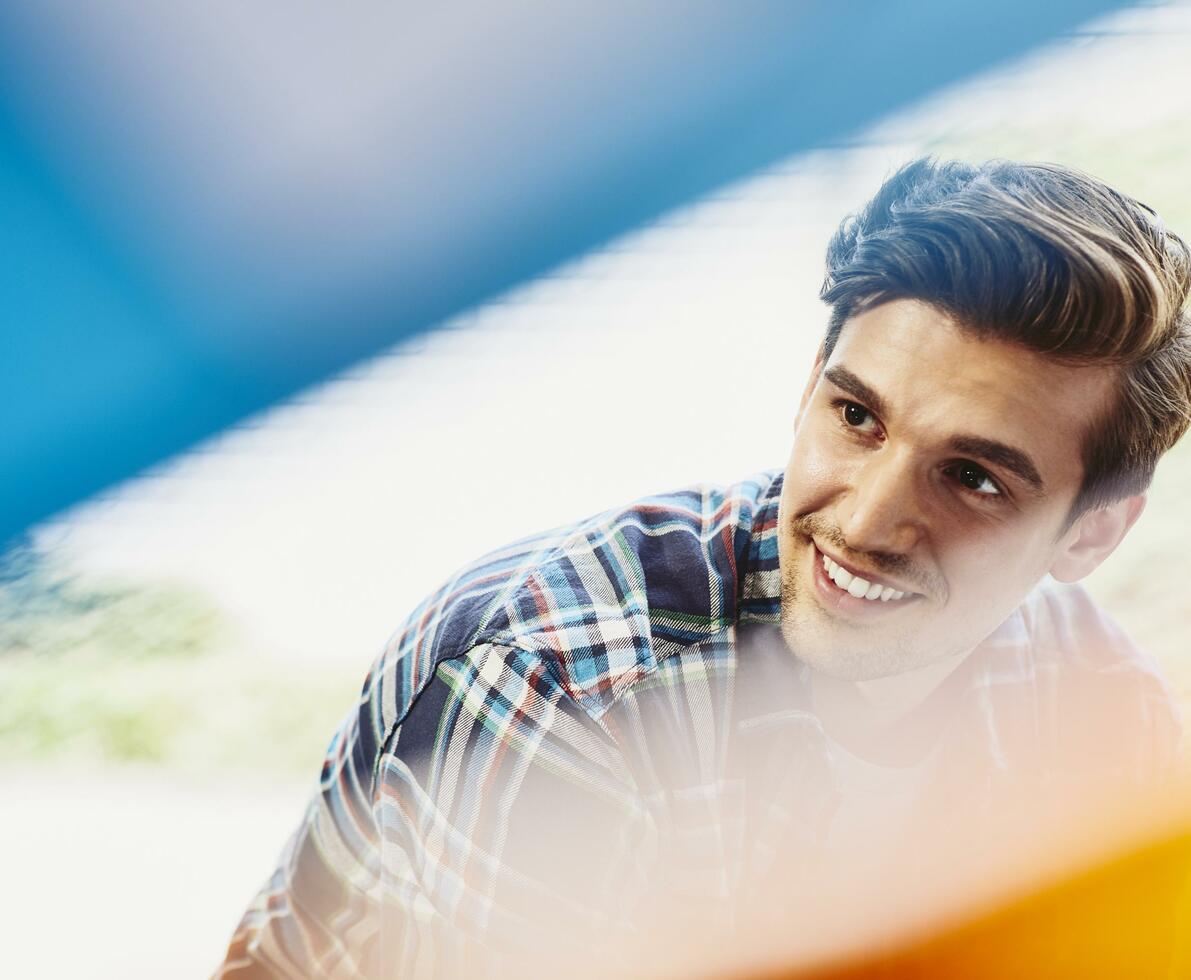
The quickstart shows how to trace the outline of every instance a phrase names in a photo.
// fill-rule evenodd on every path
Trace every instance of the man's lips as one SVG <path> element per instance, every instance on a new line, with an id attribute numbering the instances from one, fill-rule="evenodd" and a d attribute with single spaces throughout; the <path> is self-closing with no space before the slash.
<path id="1" fill-rule="evenodd" d="M 863 620 L 873 617 L 881 618 L 908 606 L 915 605 L 923 595 L 906 589 L 899 589 L 904 595 L 896 599 L 891 597 L 885 600 L 878 598 L 870 599 L 853 594 L 833 580 L 824 566 L 822 552 L 811 539 L 811 579 L 820 603 L 825 607 L 852 619 L 858 617 Z M 874 574 L 869 583 L 877 582 L 881 587 L 891 589 L 895 595 L 898 590 L 895 584 Z M 850 570 L 854 566 L 841 566 Z M 860 579 L 866 579 L 861 572 Z"/>
<path id="2" fill-rule="evenodd" d="M 920 594 L 907 585 L 898 583 L 880 574 L 859 567 L 847 561 L 843 560 L 829 550 L 824 548 L 812 538 L 816 561 L 821 564 L 824 555 L 845 570 L 854 578 L 858 577 L 870 583 L 893 589 L 904 594 L 904 598 L 910 598 Z"/>

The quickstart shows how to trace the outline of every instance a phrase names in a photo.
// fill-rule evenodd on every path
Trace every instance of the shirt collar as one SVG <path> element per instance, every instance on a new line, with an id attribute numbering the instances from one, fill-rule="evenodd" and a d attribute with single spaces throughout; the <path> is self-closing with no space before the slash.
<path id="1" fill-rule="evenodd" d="M 743 621 L 777 624 L 780 619 L 781 578 L 778 562 L 778 508 L 784 475 L 779 472 L 769 477 L 767 486 L 760 492 L 741 554 L 737 556 L 740 569 L 739 618 Z"/>

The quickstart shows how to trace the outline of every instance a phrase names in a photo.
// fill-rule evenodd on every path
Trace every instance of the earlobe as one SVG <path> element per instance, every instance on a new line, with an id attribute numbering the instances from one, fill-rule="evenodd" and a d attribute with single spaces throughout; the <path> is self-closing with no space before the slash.
<path id="1" fill-rule="evenodd" d="M 1082 515 L 1064 537 L 1064 542 L 1049 573 L 1059 582 L 1075 582 L 1085 577 L 1101 564 L 1116 548 L 1143 511 L 1146 500 L 1145 495 L 1137 495 L 1120 500 Z"/>

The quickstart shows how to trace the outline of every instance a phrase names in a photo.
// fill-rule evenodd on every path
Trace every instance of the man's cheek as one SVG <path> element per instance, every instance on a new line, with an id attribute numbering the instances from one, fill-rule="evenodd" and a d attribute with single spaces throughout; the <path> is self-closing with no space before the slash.
<path id="1" fill-rule="evenodd" d="M 787 477 L 791 481 L 795 499 L 799 501 L 798 513 L 806 513 L 817 510 L 839 493 L 848 483 L 848 464 L 818 442 L 808 439 L 804 445 L 796 446 Z"/>
<path id="2" fill-rule="evenodd" d="M 977 583 L 987 591 L 994 592 L 1016 581 L 1041 577 L 1032 573 L 1038 562 L 1030 541 L 1019 536 L 1008 538 L 1003 534 L 997 534 L 988 529 L 970 528 L 961 540 L 954 545 L 947 564 L 959 570 L 952 574 L 955 578 Z"/>

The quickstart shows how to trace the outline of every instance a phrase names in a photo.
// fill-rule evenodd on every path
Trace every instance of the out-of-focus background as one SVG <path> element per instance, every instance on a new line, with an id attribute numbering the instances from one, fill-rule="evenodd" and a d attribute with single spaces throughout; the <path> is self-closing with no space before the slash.
<path id="1" fill-rule="evenodd" d="M 37 527 L 6 555 L 0 574 L 0 921 L 5 924 L 0 969 L 6 976 L 201 977 L 215 966 L 240 913 L 270 870 L 315 781 L 326 740 L 354 698 L 371 659 L 413 605 L 455 567 L 506 541 L 651 492 L 702 480 L 724 482 L 785 463 L 795 406 L 825 320 L 817 295 L 825 241 L 842 216 L 860 205 L 889 171 L 916 154 L 1053 160 L 1083 168 L 1155 207 L 1176 231 L 1191 232 L 1191 2 L 1141 6 L 1090 22 L 1068 37 L 936 93 L 830 146 L 797 156 L 701 198 L 459 316 Z M 1184 579 L 1191 545 L 1184 501 L 1191 490 L 1191 443 L 1184 442 L 1161 465 L 1146 515 L 1119 552 L 1089 583 L 1092 592 L 1158 660 L 1185 705 L 1191 704 Z"/>

